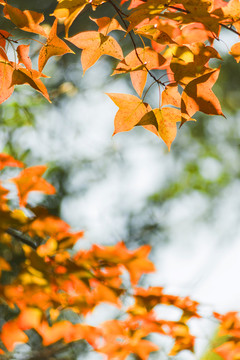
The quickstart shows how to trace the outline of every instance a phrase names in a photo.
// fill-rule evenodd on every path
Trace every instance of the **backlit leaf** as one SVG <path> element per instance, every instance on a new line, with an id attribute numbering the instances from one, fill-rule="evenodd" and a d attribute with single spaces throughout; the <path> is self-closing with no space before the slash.
<path id="1" fill-rule="evenodd" d="M 147 112 L 151 110 L 150 106 L 147 104 L 142 102 L 142 100 L 133 95 L 109 93 L 108 95 L 111 99 L 119 108 L 114 121 L 114 126 L 115 126 L 113 135 L 117 134 L 118 132 L 127 131 L 131 130 L 141 119 Z"/>
<path id="2" fill-rule="evenodd" d="M 7 3 L 4 7 L 4 11 L 5 17 L 6 17 L 12 21 L 16 26 L 22 30 L 39 34 L 43 36 L 47 36 L 44 30 L 40 24 L 44 21 L 44 14 L 40 13 L 34 11 L 28 10 L 21 11 L 21 10 L 8 4 Z"/>
<path id="3" fill-rule="evenodd" d="M 12 179 L 12 181 L 16 184 L 18 191 L 19 200 L 20 206 L 24 206 L 26 205 L 29 192 L 34 191 L 39 191 L 50 195 L 55 193 L 55 188 L 49 183 L 46 180 L 42 178 L 42 176 L 47 169 L 47 167 L 43 165 L 38 165 L 40 166 L 35 166 L 24 169 L 18 176 Z"/>
<path id="4" fill-rule="evenodd" d="M 55 56 L 59 56 L 63 55 L 67 53 L 73 53 L 73 51 L 68 47 L 66 43 L 57 36 L 57 18 L 54 22 L 48 37 L 47 40 L 46 44 L 42 47 L 39 53 L 39 59 L 38 63 L 40 73 L 43 69 L 47 62 L 50 57 Z"/>
<path id="5" fill-rule="evenodd" d="M 108 55 L 118 59 L 122 59 L 123 57 L 122 49 L 118 43 L 114 38 L 110 36 L 106 36 L 96 31 L 86 31 L 67 39 L 76 46 L 82 49 L 81 60 L 82 65 L 84 73 L 89 68 L 103 55 Z"/>
<path id="6" fill-rule="evenodd" d="M 39 92 L 50 102 L 51 102 L 46 88 L 42 81 L 38 78 L 42 77 L 46 77 L 46 76 L 42 74 L 42 73 L 32 69 L 31 70 L 21 67 L 19 67 L 13 71 L 12 78 L 12 83 L 11 81 L 12 86 L 14 85 L 18 85 L 27 84 Z"/>

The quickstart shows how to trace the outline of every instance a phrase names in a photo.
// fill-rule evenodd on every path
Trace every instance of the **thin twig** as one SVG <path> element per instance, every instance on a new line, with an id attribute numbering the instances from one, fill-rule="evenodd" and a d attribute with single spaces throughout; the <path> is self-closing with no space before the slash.
<path id="1" fill-rule="evenodd" d="M 232 24 L 230 27 L 224 24 L 220 23 L 219 22 L 220 25 L 230 31 L 231 31 L 239 36 L 240 36 L 240 33 L 233 28 L 232 29 Z"/>
<path id="2" fill-rule="evenodd" d="M 131 40 L 134 47 L 135 52 L 137 57 L 140 62 L 144 67 L 148 73 L 154 80 L 157 83 L 165 87 L 165 84 L 163 83 L 155 77 L 152 73 L 147 67 L 146 65 L 142 60 L 139 55 L 137 51 L 137 47 L 133 37 L 132 34 L 132 29 L 131 31 L 127 33 L 129 34 Z M 118 7 L 111 1 L 113 0 L 109 0 L 109 2 L 114 8 L 118 14 L 122 21 L 127 31 L 128 27 L 127 24 L 122 15 L 122 13 Z"/>
<path id="3" fill-rule="evenodd" d="M 6 233 L 19 240 L 23 243 L 31 247 L 36 250 L 37 248 L 37 244 L 36 244 L 25 235 L 21 232 L 18 230 L 12 228 L 8 228 L 6 231 Z"/>
<path id="4" fill-rule="evenodd" d="M 190 11 L 189 11 L 185 9 L 180 8 L 175 6 L 170 5 L 166 5 L 167 8 L 169 8 L 182 12 L 189 14 L 190 14 Z"/>

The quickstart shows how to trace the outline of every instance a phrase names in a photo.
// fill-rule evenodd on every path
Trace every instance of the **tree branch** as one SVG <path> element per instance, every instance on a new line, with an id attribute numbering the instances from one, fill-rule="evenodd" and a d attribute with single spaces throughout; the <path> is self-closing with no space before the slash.
<path id="1" fill-rule="evenodd" d="M 134 47 L 135 52 L 137 57 L 140 62 L 144 67 L 148 73 L 154 80 L 157 83 L 165 87 L 165 84 L 163 83 L 153 75 L 151 71 L 148 69 L 146 65 L 142 60 L 139 55 L 137 51 L 137 47 L 134 39 L 132 35 L 132 30 L 129 32 L 128 33 L 129 35 L 132 43 Z M 120 9 L 114 4 L 112 0 L 109 0 L 109 2 L 114 8 L 118 14 L 122 21 L 126 30 L 128 29 L 128 28 L 127 24 L 122 15 L 122 13 Z"/>
<path id="2" fill-rule="evenodd" d="M 8 228 L 6 231 L 6 233 L 10 235 L 18 240 L 19 240 L 23 243 L 31 247 L 35 250 L 37 249 L 37 244 L 33 242 L 31 238 L 26 235 L 25 235 L 20 231 L 12 228 Z"/>

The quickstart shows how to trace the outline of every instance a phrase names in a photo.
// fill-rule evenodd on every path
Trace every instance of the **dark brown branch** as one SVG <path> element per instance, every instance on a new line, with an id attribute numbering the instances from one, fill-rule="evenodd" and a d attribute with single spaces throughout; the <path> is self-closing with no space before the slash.
<path id="1" fill-rule="evenodd" d="M 147 67 L 146 65 L 142 60 L 139 55 L 137 51 L 137 47 L 134 39 L 132 35 L 132 30 L 129 32 L 128 33 L 129 35 L 132 43 L 134 47 L 135 52 L 137 57 L 140 62 L 144 67 L 148 73 L 154 80 L 157 83 L 165 87 L 165 84 L 163 83 L 155 77 L 152 73 Z M 122 13 L 120 9 L 111 1 L 113 0 L 109 0 L 109 2 L 114 8 L 118 14 L 122 21 L 126 30 L 128 29 L 128 26 L 122 15 Z"/>
<path id="2" fill-rule="evenodd" d="M 224 24 L 220 23 L 219 23 L 222 27 L 227 29 L 227 30 L 231 31 L 239 36 L 240 36 L 240 33 L 233 28 L 232 25 L 230 27 Z"/>
<path id="3" fill-rule="evenodd" d="M 19 240 L 23 243 L 31 247 L 36 250 L 37 248 L 37 246 L 29 237 L 25 235 L 20 231 L 12 228 L 8 228 L 6 231 L 6 233 L 10 235 L 18 240 Z"/>
<path id="4" fill-rule="evenodd" d="M 182 12 L 189 14 L 190 14 L 190 11 L 174 6 L 170 5 L 164 5 L 168 8 L 169 8 Z"/>

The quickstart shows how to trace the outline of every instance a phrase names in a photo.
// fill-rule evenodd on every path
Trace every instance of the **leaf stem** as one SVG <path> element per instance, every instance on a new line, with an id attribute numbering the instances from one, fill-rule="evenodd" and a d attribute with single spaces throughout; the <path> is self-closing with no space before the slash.
<path id="1" fill-rule="evenodd" d="M 25 235 L 21 232 L 17 230 L 12 228 L 8 228 L 6 231 L 6 233 L 19 240 L 23 243 L 31 247 L 36 250 L 37 249 L 37 245 L 32 241 Z"/>
<path id="2" fill-rule="evenodd" d="M 132 43 L 134 47 L 135 53 L 137 57 L 137 58 L 144 67 L 148 73 L 154 80 L 157 83 L 165 87 L 165 84 L 163 83 L 155 77 L 152 73 L 147 67 L 145 63 L 143 62 L 138 53 L 136 44 L 134 39 L 132 35 L 132 30 L 129 32 L 128 33 L 129 35 Z M 114 8 L 118 14 L 122 21 L 126 30 L 128 29 L 128 28 L 127 24 L 122 15 L 122 13 L 120 9 L 114 4 L 112 0 L 109 0 L 109 2 Z M 124 16 L 126 16 L 125 14 Z"/>

